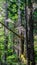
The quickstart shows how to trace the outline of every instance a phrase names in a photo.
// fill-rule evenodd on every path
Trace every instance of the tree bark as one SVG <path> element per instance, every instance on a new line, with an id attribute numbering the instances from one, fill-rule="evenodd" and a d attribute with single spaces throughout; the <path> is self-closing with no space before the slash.
<path id="1" fill-rule="evenodd" d="M 27 55 L 27 65 L 30 65 L 30 51 L 28 39 L 28 20 L 27 13 L 28 15 L 27 10 L 27 0 L 25 0 L 25 12 L 26 24 L 26 43 Z"/>
<path id="2" fill-rule="evenodd" d="M 30 8 L 30 13 L 29 24 L 29 29 L 30 27 L 29 34 L 29 38 L 30 50 L 30 59 L 31 65 L 35 65 L 35 58 L 34 47 L 34 38 L 33 33 L 34 27 L 33 29 L 34 25 L 33 27 L 34 23 L 34 22 L 32 18 L 32 13 L 33 11 L 32 2 Z"/>

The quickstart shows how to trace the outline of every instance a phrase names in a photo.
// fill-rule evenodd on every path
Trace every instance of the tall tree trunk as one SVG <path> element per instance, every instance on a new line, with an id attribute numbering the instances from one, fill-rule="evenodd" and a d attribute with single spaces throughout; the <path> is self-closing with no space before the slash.
<path id="1" fill-rule="evenodd" d="M 28 15 L 27 4 L 27 0 L 25 0 L 25 12 L 26 24 L 26 43 L 27 55 L 27 65 L 30 65 L 30 52 L 29 43 L 28 36 L 29 38 L 28 33 Z"/>
<path id="2" fill-rule="evenodd" d="M 30 50 L 30 58 L 31 62 L 30 60 L 31 64 L 31 65 L 35 65 L 35 59 L 34 48 L 34 41 L 33 32 L 34 28 L 33 27 L 34 23 L 32 17 L 32 13 L 33 11 L 32 2 L 29 7 L 30 9 L 30 13 L 29 24 L 29 38 Z"/>

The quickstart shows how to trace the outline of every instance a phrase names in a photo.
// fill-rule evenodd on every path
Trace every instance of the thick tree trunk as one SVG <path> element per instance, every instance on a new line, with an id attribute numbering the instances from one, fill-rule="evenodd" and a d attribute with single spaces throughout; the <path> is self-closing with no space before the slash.
<path id="1" fill-rule="evenodd" d="M 26 24 L 26 43 L 27 55 L 27 65 L 30 65 L 30 50 L 29 46 L 28 35 L 28 18 L 27 14 L 28 16 L 27 9 L 27 0 L 25 0 L 25 12 Z"/>
<path id="2" fill-rule="evenodd" d="M 30 10 L 30 14 L 29 25 L 30 30 L 29 31 L 29 38 L 30 50 L 30 58 L 31 62 L 30 60 L 31 64 L 31 65 L 35 65 L 35 58 L 34 47 L 34 41 L 33 32 L 34 28 L 33 27 L 34 23 L 32 18 L 32 14 L 33 10 L 32 12 L 33 9 L 32 4 L 31 2 Z"/>

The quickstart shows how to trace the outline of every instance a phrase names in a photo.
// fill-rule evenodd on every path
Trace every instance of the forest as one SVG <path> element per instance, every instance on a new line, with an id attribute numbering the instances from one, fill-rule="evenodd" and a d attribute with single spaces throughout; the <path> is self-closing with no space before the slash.
<path id="1" fill-rule="evenodd" d="M 0 0 L 0 65 L 37 65 L 37 0 Z"/>

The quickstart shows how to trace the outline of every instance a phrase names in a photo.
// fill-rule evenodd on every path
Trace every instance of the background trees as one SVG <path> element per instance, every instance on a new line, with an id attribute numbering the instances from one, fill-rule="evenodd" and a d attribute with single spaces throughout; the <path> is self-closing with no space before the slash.
<path id="1" fill-rule="evenodd" d="M 27 45 L 29 43 L 30 46 L 29 48 L 31 48 L 31 52 L 32 52 L 32 54 L 30 56 L 32 56 L 33 53 L 32 50 L 33 50 L 32 43 L 33 43 L 33 40 L 32 40 L 33 38 L 32 36 L 33 36 L 33 31 L 32 31 L 33 30 L 32 27 L 33 25 L 32 25 L 32 22 L 33 22 L 34 26 L 35 26 L 35 29 L 34 29 L 34 36 L 35 36 L 34 42 L 35 42 L 35 46 L 34 47 L 35 47 L 35 53 L 36 55 L 35 56 L 36 56 L 36 61 L 37 61 L 37 51 L 36 51 L 37 50 L 37 44 L 36 43 L 37 43 L 37 39 L 36 39 L 37 38 L 37 35 L 35 35 L 37 31 L 37 7 L 36 7 L 37 5 L 34 5 L 35 8 L 34 7 L 32 12 L 32 7 L 31 7 L 33 4 L 36 4 L 36 1 L 35 0 L 33 4 L 31 4 L 31 0 L 29 0 L 25 2 L 24 0 L 19 0 L 17 1 L 17 0 L 7 0 L 7 2 L 5 0 L 2 0 L 2 1 L 0 0 L 0 3 L 2 3 L 2 4 L 0 4 L 0 23 L 2 23 L 0 24 L 0 60 L 2 61 L 0 62 L 1 64 L 6 64 L 6 63 L 10 65 L 11 64 L 11 65 L 14 64 L 14 65 L 19 63 L 19 65 L 20 65 L 20 63 L 23 64 L 19 59 L 20 63 L 18 62 L 18 56 L 17 53 L 15 52 L 15 48 L 13 49 L 13 45 L 16 45 L 17 43 L 14 42 L 15 41 L 15 39 L 14 39 L 16 37 L 16 35 L 19 37 L 19 39 L 21 39 L 21 41 L 22 41 L 22 36 L 21 35 L 19 35 L 19 30 L 17 34 L 17 31 L 16 28 L 20 25 L 21 26 L 25 29 L 26 34 L 28 34 L 28 38 L 26 40 L 27 41 L 27 44 L 25 43 L 23 46 L 22 45 L 23 44 L 23 42 L 21 42 L 22 43 L 21 46 L 22 46 L 22 50 L 24 49 L 23 47 L 24 47 L 25 44 Z M 30 61 L 32 61 L 33 62 L 32 58 L 30 58 Z M 33 18 L 34 22 L 32 21 Z M 5 5 L 5 2 L 6 2 L 6 5 Z M 25 15 L 26 15 L 26 18 L 25 18 Z M 25 8 L 25 6 L 27 7 Z M 5 26 L 4 28 L 3 26 Z M 12 31 L 11 33 L 10 31 Z M 33 0 L 32 0 L 33 3 Z M 24 41 L 25 39 L 23 40 Z M 28 50 L 26 52 L 28 51 L 29 52 Z M 28 2 L 26 3 L 26 2 Z M 2 25 L 4 25 L 2 26 Z M 26 26 L 27 25 L 27 27 Z M 8 28 L 6 29 L 6 28 Z M 14 32 L 12 33 L 12 32 Z M 8 53 L 6 54 L 6 53 Z M 29 54 L 31 54 L 29 53 Z M 22 58 L 22 59 L 24 59 Z M 6 6 L 6 7 L 5 7 Z M 6 15 L 6 16 L 5 16 Z M 36 22 L 36 23 L 35 23 Z M 19 24 L 18 24 L 19 23 Z M 1 25 L 2 24 L 2 25 Z M 17 24 L 18 24 L 18 25 Z M 21 24 L 21 25 L 20 25 Z M 6 28 L 5 28 L 6 27 Z M 9 29 L 9 30 L 8 30 Z M 28 30 L 27 29 L 28 29 Z M 30 30 L 29 30 L 30 29 Z M 35 29 L 36 29 L 36 30 Z M 10 31 L 9 31 L 10 30 Z M 36 31 L 36 32 L 35 32 Z M 17 40 L 17 39 L 16 40 Z M 26 47 L 27 48 L 27 47 Z M 25 53 L 24 54 L 25 54 Z M 27 53 L 28 54 L 28 53 Z M 28 56 L 27 56 L 28 57 Z M 27 59 L 26 60 L 27 60 Z"/>

